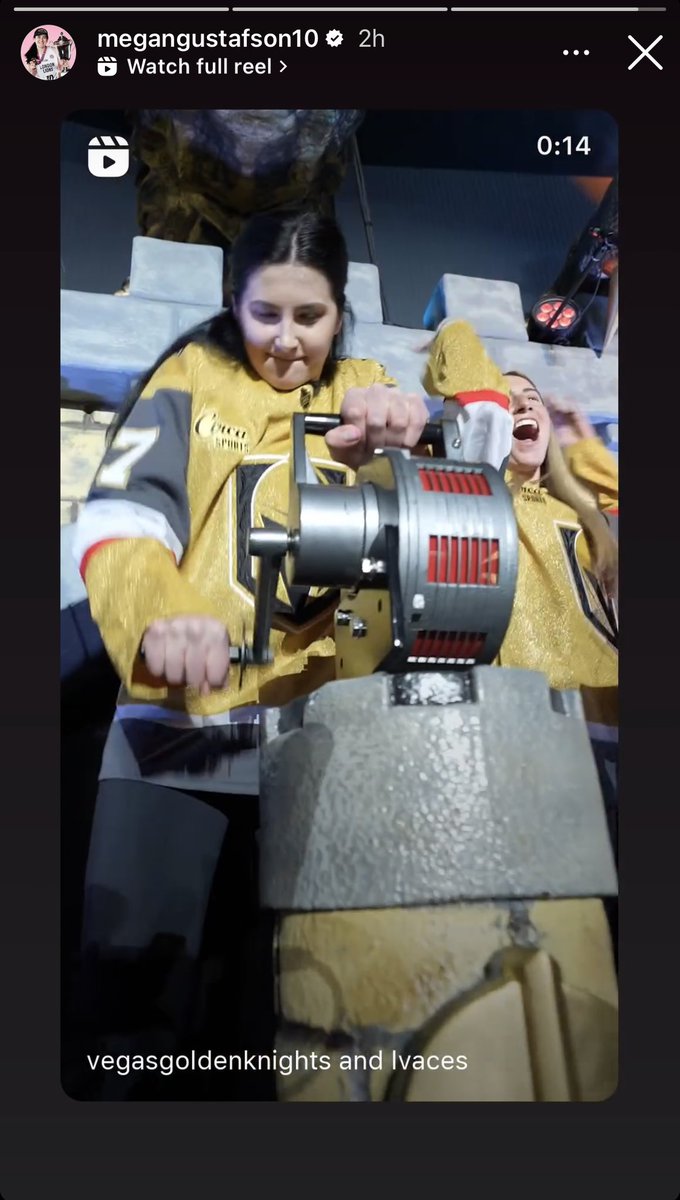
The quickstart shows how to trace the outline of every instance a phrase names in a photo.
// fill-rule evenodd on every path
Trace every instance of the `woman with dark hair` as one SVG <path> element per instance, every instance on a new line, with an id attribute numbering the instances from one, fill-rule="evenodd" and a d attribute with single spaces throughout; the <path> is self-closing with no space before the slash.
<path id="1" fill-rule="evenodd" d="M 230 666 L 230 644 L 253 626 L 255 584 L 246 542 L 249 527 L 282 525 L 287 515 L 291 417 L 298 411 L 341 414 L 344 423 L 325 437 L 310 438 L 310 454 L 320 482 L 342 482 L 381 446 L 415 447 L 428 416 L 422 396 L 400 393 L 377 362 L 340 357 L 348 262 L 344 240 L 334 221 L 309 213 L 254 217 L 232 248 L 230 308 L 176 342 L 144 378 L 112 427 L 108 447 L 79 521 L 75 549 L 93 615 L 123 685 L 104 753 L 86 877 L 84 945 L 95 966 L 109 973 L 107 1004 L 89 994 L 90 1025 L 104 1036 L 133 1030 L 146 1048 L 173 1047 L 193 1028 L 205 914 L 229 820 L 245 816 L 253 825 L 258 785 L 258 726 L 262 707 L 308 693 L 334 676 L 333 612 L 337 597 L 326 589 L 290 589 L 280 582 L 271 665 L 248 669 L 239 689 L 237 668 Z M 117 1044 L 129 1048 L 131 1036 L 120 1036 Z"/>

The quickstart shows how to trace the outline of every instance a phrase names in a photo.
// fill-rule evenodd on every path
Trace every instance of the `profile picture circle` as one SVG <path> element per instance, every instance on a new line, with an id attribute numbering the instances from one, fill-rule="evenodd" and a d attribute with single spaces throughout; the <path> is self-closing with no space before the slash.
<path id="1" fill-rule="evenodd" d="M 62 27 L 51 24 L 41 24 L 34 27 L 25 37 L 21 46 L 21 58 L 25 69 L 37 79 L 45 81 L 53 81 L 65 77 L 74 66 L 76 57 L 76 47 L 73 38 Z"/>

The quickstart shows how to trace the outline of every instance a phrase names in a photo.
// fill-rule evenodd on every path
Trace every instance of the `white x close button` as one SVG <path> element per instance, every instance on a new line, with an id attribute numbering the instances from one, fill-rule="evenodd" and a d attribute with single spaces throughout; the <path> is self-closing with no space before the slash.
<path id="1" fill-rule="evenodd" d="M 663 69 L 662 64 L 653 57 L 650 52 L 662 39 L 663 35 L 659 35 L 647 48 L 643 47 L 632 35 L 628 35 L 628 40 L 630 40 L 641 53 L 637 57 L 634 61 L 629 64 L 628 70 L 631 70 L 639 64 L 645 58 L 649 60 L 659 70 Z"/>

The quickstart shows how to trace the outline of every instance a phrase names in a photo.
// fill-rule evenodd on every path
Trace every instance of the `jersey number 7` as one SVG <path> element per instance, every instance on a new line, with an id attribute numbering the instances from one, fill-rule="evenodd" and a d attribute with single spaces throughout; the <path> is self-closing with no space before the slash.
<path id="1" fill-rule="evenodd" d="M 108 451 L 125 451 L 112 462 L 106 462 L 100 469 L 95 480 L 95 486 L 122 489 L 127 487 L 131 470 L 153 446 L 159 436 L 159 427 L 140 429 L 124 427 L 116 436 Z"/>

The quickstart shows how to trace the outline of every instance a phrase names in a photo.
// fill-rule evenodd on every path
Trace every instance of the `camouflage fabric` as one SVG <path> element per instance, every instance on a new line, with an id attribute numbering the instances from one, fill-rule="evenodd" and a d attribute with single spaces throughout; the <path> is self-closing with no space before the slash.
<path id="1" fill-rule="evenodd" d="M 364 115 L 356 110 L 142 110 L 135 114 L 134 151 L 141 166 L 138 179 L 138 222 L 141 234 L 177 241 L 218 245 L 227 250 L 247 219 L 253 214 L 293 206 L 309 206 L 329 215 L 333 214 L 333 196 L 344 176 L 348 158 L 348 142 Z"/>

